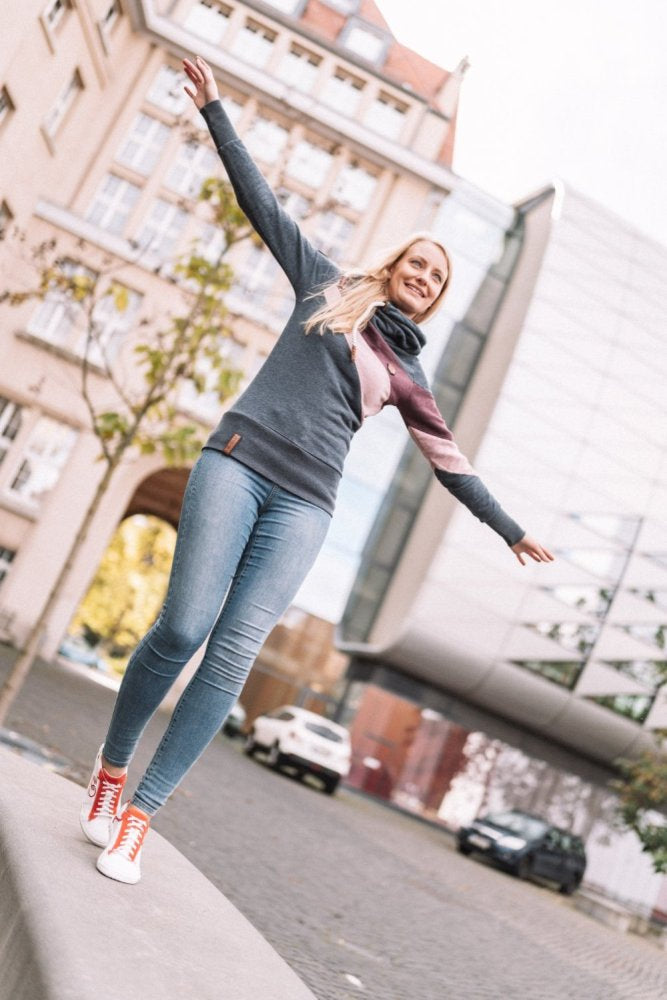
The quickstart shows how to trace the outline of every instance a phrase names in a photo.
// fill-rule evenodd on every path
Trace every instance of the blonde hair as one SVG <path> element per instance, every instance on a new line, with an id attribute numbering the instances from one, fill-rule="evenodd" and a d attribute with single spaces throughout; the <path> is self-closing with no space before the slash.
<path id="1" fill-rule="evenodd" d="M 415 317 L 415 322 L 424 322 L 434 315 L 441 305 L 451 277 L 452 270 L 451 261 L 444 245 L 430 234 L 418 232 L 413 234 L 399 244 L 387 250 L 365 270 L 356 270 L 344 273 L 338 284 L 337 297 L 325 295 L 326 302 L 312 314 L 304 325 L 307 334 L 315 329 L 321 334 L 327 329 L 333 332 L 346 334 L 359 329 L 369 321 L 377 308 L 386 304 L 389 280 L 393 266 L 419 241 L 426 241 L 441 249 L 447 263 L 447 274 L 436 299 L 424 312 Z"/>

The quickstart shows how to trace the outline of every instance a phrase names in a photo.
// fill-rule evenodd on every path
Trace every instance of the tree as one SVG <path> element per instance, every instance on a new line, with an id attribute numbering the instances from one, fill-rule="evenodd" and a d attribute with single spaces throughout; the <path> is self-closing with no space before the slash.
<path id="1" fill-rule="evenodd" d="M 618 765 L 622 777 L 611 783 L 619 797 L 619 815 L 623 825 L 636 833 L 642 845 L 642 850 L 651 855 L 655 872 L 667 874 L 667 754 L 661 747 L 646 752 L 634 760 L 619 760 Z"/>
<path id="2" fill-rule="evenodd" d="M 169 465 L 183 465 L 192 461 L 201 448 L 203 427 L 183 414 L 178 400 L 187 385 L 197 394 L 214 390 L 222 402 L 236 391 L 242 373 L 229 368 L 219 350 L 220 339 L 230 334 L 229 317 L 224 298 L 233 281 L 233 270 L 225 259 L 233 245 L 254 236 L 228 182 L 214 178 L 204 182 L 199 198 L 209 206 L 212 221 L 222 236 L 222 247 L 213 261 L 197 247 L 173 266 L 170 279 L 182 288 L 185 307 L 182 315 L 154 321 L 142 320 L 133 347 L 135 369 L 129 378 L 111 356 L 100 332 L 99 311 L 111 305 L 120 313 L 128 307 L 128 291 L 114 276 L 118 267 L 112 263 L 100 274 L 66 259 L 55 241 L 46 242 L 31 250 L 37 279 L 32 288 L 0 294 L 0 300 L 16 307 L 31 299 L 40 301 L 57 294 L 80 319 L 86 337 L 80 360 L 80 391 L 88 416 L 89 427 L 99 442 L 104 470 L 48 597 L 20 650 L 19 655 L 0 692 L 0 725 L 5 719 L 38 654 L 43 630 L 116 470 L 128 453 L 161 454 Z M 101 371 L 115 398 L 113 407 L 98 407 L 91 384 Z M 83 240 L 77 245 L 82 258 L 88 249 Z"/>

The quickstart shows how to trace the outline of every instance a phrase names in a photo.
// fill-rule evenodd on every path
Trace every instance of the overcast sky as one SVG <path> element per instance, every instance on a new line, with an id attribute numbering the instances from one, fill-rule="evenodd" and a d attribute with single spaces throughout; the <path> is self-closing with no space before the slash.
<path id="1" fill-rule="evenodd" d="M 505 201 L 519 200 L 556 176 L 608 207 L 666 246 L 667 240 L 667 0 L 460 0 L 375 0 L 399 41 L 450 70 L 467 54 L 472 64 L 463 83 L 457 131 L 454 170 Z"/>

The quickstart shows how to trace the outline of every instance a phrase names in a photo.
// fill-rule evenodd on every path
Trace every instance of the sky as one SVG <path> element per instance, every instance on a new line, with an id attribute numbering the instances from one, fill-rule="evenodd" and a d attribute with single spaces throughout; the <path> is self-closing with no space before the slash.
<path id="1" fill-rule="evenodd" d="M 475 0 L 375 0 L 398 40 L 442 67 L 453 69 L 466 54 L 472 64 L 462 84 L 454 164 L 455 172 L 507 202 L 522 199 L 556 177 L 610 209 L 667 247 L 667 0 Z"/>

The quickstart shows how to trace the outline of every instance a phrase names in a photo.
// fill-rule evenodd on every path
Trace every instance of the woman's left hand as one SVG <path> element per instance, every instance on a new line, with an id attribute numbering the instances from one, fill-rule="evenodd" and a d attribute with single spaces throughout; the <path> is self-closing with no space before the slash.
<path id="1" fill-rule="evenodd" d="M 510 547 L 521 564 L 525 565 L 523 556 L 528 556 L 537 562 L 549 562 L 554 560 L 554 555 L 547 549 L 541 545 L 535 540 L 526 535 L 519 541 Z"/>

